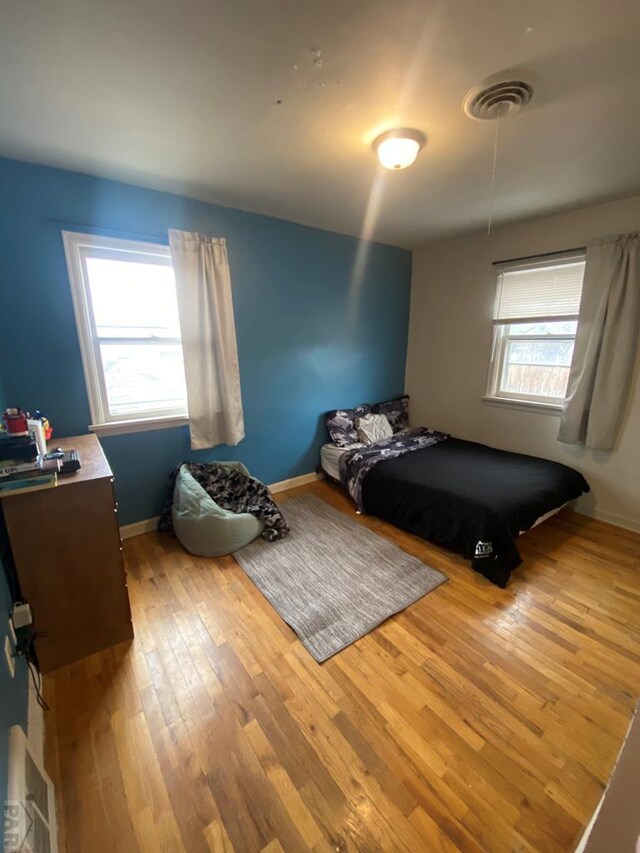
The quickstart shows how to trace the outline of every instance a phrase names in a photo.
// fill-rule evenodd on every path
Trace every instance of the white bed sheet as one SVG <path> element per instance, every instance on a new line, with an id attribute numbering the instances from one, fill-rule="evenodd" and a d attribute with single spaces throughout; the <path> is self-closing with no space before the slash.
<path id="1" fill-rule="evenodd" d="M 327 443 L 321 447 L 320 453 L 322 469 L 332 478 L 339 481 L 340 477 L 339 472 L 339 461 L 341 456 L 348 450 L 360 445 L 353 445 L 349 448 L 341 448 L 332 443 Z"/>

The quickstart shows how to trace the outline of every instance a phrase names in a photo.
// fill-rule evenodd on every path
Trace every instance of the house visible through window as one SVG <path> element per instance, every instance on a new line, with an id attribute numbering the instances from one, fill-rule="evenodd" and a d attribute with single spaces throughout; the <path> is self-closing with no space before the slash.
<path id="1" fill-rule="evenodd" d="M 93 425 L 98 427 L 127 422 L 142 424 L 154 420 L 187 417 L 187 402 L 174 275 L 168 247 L 100 236 L 63 232 Z"/>
<path id="2" fill-rule="evenodd" d="M 515 401 L 561 406 L 565 398 L 577 327 L 585 264 L 584 253 L 579 253 L 499 265 L 494 319 L 494 338 L 488 392 L 489 398 L 508 399 Z"/>

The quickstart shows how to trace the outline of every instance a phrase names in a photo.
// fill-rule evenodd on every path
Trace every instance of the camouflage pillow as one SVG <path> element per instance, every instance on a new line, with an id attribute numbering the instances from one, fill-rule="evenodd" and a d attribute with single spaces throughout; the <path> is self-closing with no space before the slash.
<path id="1" fill-rule="evenodd" d="M 394 400 L 377 403 L 371 407 L 371 412 L 375 414 L 384 414 L 388 419 L 394 434 L 408 428 L 408 416 L 409 396 L 405 395 Z"/>
<path id="2" fill-rule="evenodd" d="M 368 404 L 361 404 L 353 409 L 341 410 L 333 410 L 326 413 L 325 418 L 325 422 L 329 433 L 333 443 L 339 447 L 346 447 L 359 442 L 355 424 L 356 419 L 363 417 L 371 412 L 371 406 Z"/>

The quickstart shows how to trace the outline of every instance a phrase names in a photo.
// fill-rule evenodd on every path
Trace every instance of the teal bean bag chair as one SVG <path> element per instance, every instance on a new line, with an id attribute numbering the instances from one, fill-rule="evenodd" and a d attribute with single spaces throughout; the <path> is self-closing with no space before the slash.
<path id="1" fill-rule="evenodd" d="M 191 474 L 185 466 L 181 466 L 176 478 L 173 498 L 172 517 L 175 532 L 180 542 L 191 554 L 210 557 L 226 555 L 242 548 L 262 533 L 264 529 L 264 523 L 253 515 L 246 513 L 234 513 L 218 506 Z M 239 462 L 223 462 L 218 464 L 237 470 L 250 477 L 248 470 Z"/>

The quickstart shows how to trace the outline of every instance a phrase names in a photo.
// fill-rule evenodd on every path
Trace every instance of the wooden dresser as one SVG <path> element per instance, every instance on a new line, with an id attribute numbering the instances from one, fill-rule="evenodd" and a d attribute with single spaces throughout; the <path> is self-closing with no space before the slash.
<path id="1" fill-rule="evenodd" d="M 133 631 L 122 548 L 118 525 L 112 473 L 101 446 L 95 434 L 50 441 L 50 446 L 78 450 L 82 467 L 78 472 L 59 476 L 57 487 L 18 495 L 7 495 L 2 498 L 2 507 L 22 594 L 30 603 L 38 636 L 36 647 L 42 671 L 46 673 L 114 644 L 133 637 Z"/>

